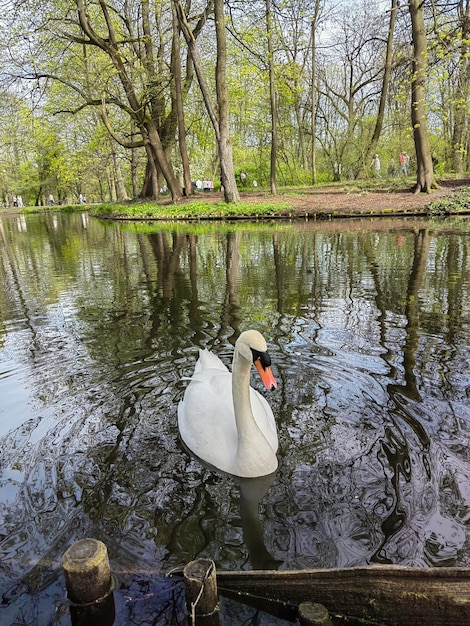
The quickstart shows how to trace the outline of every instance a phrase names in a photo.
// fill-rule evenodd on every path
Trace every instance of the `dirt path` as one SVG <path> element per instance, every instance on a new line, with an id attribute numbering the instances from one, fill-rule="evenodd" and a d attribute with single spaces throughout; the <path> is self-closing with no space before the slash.
<path id="1" fill-rule="evenodd" d="M 316 217 L 345 217 L 373 215 L 382 216 L 407 215 L 427 215 L 429 203 L 447 197 L 451 197 L 464 187 L 470 186 L 470 177 L 458 179 L 444 179 L 439 182 L 440 188 L 431 194 L 413 194 L 411 188 L 402 190 L 395 190 L 392 185 L 388 186 L 386 182 L 376 190 L 365 191 L 348 182 L 342 185 L 308 188 L 285 192 L 281 191 L 277 196 L 273 197 L 265 191 L 240 191 L 240 198 L 242 202 L 253 203 L 278 202 L 285 205 L 287 203 L 293 208 L 287 211 L 281 210 L 280 214 Z M 215 203 L 224 200 L 220 192 L 213 193 L 197 194 L 196 198 Z M 183 199 L 182 203 L 195 200 L 193 198 Z"/>
<path id="2" fill-rule="evenodd" d="M 451 197 L 465 186 L 470 186 L 470 178 L 440 180 L 440 188 L 431 194 L 413 194 L 410 189 L 397 191 L 385 188 L 375 191 L 354 190 L 349 186 L 341 187 L 337 186 L 314 188 L 303 191 L 299 191 L 293 196 L 280 194 L 278 198 L 279 202 L 289 202 L 294 208 L 294 214 L 313 216 L 313 215 L 339 217 L 359 215 L 379 215 L 390 216 L 396 214 L 425 214 L 430 203 L 445 197 Z M 240 192 L 242 201 L 251 202 L 263 202 L 272 197 L 261 193 Z"/>
<path id="3" fill-rule="evenodd" d="M 308 194 L 305 198 L 300 197 L 295 203 L 296 211 L 301 213 L 307 211 L 316 213 L 339 214 L 362 214 L 379 213 L 387 215 L 395 213 L 425 213 L 430 203 L 442 198 L 451 196 L 464 186 L 470 184 L 470 180 L 460 181 L 442 181 L 441 188 L 430 194 L 413 194 L 411 190 L 395 191 L 382 190 L 364 192 L 360 191 L 352 192 L 334 188 L 323 188 Z"/>

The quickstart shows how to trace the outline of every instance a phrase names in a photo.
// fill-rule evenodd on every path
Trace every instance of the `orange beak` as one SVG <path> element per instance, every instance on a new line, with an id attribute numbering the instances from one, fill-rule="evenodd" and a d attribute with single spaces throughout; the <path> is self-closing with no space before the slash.
<path id="1" fill-rule="evenodd" d="M 262 364 L 260 359 L 258 357 L 254 363 L 257 370 L 263 383 L 268 390 L 273 390 L 277 388 L 277 384 L 270 367 L 263 368 Z"/>

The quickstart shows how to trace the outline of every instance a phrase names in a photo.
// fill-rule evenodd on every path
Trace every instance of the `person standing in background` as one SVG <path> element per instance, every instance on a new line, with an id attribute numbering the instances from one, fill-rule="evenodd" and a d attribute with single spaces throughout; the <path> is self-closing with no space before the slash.
<path id="1" fill-rule="evenodd" d="M 372 165 L 375 175 L 376 178 L 381 178 L 380 170 L 381 168 L 381 163 L 378 154 L 375 154 L 374 159 L 373 157 Z"/>
<path id="2" fill-rule="evenodd" d="M 408 172 L 409 158 L 406 153 L 407 152 L 401 152 L 399 156 L 399 160 L 400 172 L 402 175 L 403 173 L 405 177 L 408 176 Z"/>

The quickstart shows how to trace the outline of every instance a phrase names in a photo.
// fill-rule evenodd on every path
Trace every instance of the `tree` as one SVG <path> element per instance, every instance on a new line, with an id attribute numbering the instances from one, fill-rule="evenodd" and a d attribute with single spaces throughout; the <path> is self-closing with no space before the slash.
<path id="1" fill-rule="evenodd" d="M 93 3 L 88 0 L 75 0 L 72 5 L 55 0 L 47 5 L 33 6 L 30 0 L 20 1 L 12 0 L 13 9 L 8 26 L 10 37 L 4 44 L 10 55 L 9 68 L 17 81 L 30 81 L 31 85 L 41 85 L 49 96 L 49 86 L 60 83 L 67 94 L 56 112 L 65 115 L 76 115 L 85 108 L 101 108 L 103 99 L 107 104 L 100 110 L 111 136 L 125 148 L 143 146 L 147 156 L 146 175 L 141 194 L 154 197 L 158 195 L 161 181 L 166 180 L 174 200 L 181 198 L 181 188 L 174 174 L 171 160 L 176 138 L 176 109 L 172 91 L 171 62 L 167 57 L 171 44 L 171 12 L 159 6 L 151 12 L 149 0 L 131 0 L 123 5 L 112 0 Z M 114 132 L 116 113 L 120 113 L 119 133 Z M 122 125 L 122 114 L 128 117 L 126 123 Z M 135 137 L 136 130 L 141 136 Z"/>
<path id="2" fill-rule="evenodd" d="M 317 74 L 316 70 L 317 56 L 317 31 L 318 23 L 321 7 L 323 0 L 315 0 L 313 15 L 311 21 L 311 99 L 311 133 L 312 137 L 311 144 L 311 169 L 312 183 L 314 186 L 317 182 L 316 149 L 316 93 L 317 89 L 316 80 Z"/>
<path id="3" fill-rule="evenodd" d="M 389 25 L 384 70 L 378 110 L 374 130 L 364 159 L 366 166 L 371 160 L 373 155 L 376 151 L 382 130 L 385 113 L 388 89 L 391 75 L 393 51 L 393 43 L 397 6 L 397 0 L 391 0 L 391 4 Z"/>
<path id="4" fill-rule="evenodd" d="M 412 29 L 413 54 L 411 88 L 411 117 L 417 165 L 417 181 L 414 189 L 415 193 L 423 192 L 430 193 L 432 189 L 439 188 L 434 177 L 432 158 L 428 135 L 425 104 L 426 90 L 427 54 L 427 43 L 423 10 L 424 1 L 420 0 L 409 0 L 409 11 L 411 19 Z"/>
<path id="5" fill-rule="evenodd" d="M 172 3 L 173 44 L 172 55 L 172 63 L 174 79 L 175 98 L 178 128 L 178 141 L 183 171 L 184 189 L 185 195 L 188 196 L 193 193 L 186 139 L 185 117 L 184 113 L 183 92 L 181 76 L 181 61 L 180 30 L 176 10 L 173 1 Z"/>
<path id="6" fill-rule="evenodd" d="M 236 183 L 233 163 L 232 148 L 230 139 L 229 120 L 229 106 L 228 91 L 226 79 L 227 55 L 226 32 L 224 9 L 224 0 L 214 0 L 214 6 L 217 48 L 216 85 L 219 121 L 219 138 L 218 142 L 221 171 L 221 181 L 224 191 L 224 197 L 226 202 L 230 203 L 239 201 L 239 195 Z"/>
<path id="7" fill-rule="evenodd" d="M 113 66 L 121 83 L 128 102 L 128 111 L 135 122 L 140 132 L 149 157 L 161 172 L 166 180 L 173 200 L 178 200 L 181 196 L 182 192 L 166 154 L 160 137 L 159 126 L 157 122 L 162 113 L 155 84 L 157 80 L 157 72 L 153 55 L 153 43 L 149 20 L 149 11 L 148 0 L 142 0 L 142 11 L 143 45 L 139 49 L 138 59 L 142 67 L 146 72 L 146 79 L 149 85 L 148 106 L 151 115 L 147 115 L 136 90 L 135 84 L 127 68 L 126 58 L 122 53 L 122 47 L 119 33 L 116 29 L 110 9 L 103 0 L 99 4 L 102 20 L 95 28 L 84 0 L 75 0 L 82 36 L 69 35 L 71 40 L 85 46 L 89 45 L 97 47 L 106 54 Z M 126 141 L 120 141 L 121 145 L 132 148 L 132 142 Z M 133 32 L 129 23 L 129 35 Z M 102 115 L 107 115 L 104 107 Z M 153 185 L 153 195 L 155 195 L 155 185 Z M 151 168 L 153 177 L 155 169 Z M 100 34 L 104 28 L 104 34 Z"/>
<path id="8" fill-rule="evenodd" d="M 272 195 L 277 193 L 276 185 L 277 149 L 278 145 L 277 128 L 277 109 L 275 87 L 275 71 L 274 52 L 272 40 L 273 35 L 272 31 L 271 8 L 271 0 L 266 0 L 266 27 L 267 37 L 268 59 L 269 83 L 269 96 L 271 116 L 271 136 L 270 169 L 270 186 Z"/>
<path id="9" fill-rule="evenodd" d="M 3 90 L 0 94 L 1 99 L 0 116 L 0 174 L 1 194 L 0 201 L 6 206 L 11 205 L 13 196 L 20 194 L 27 203 L 35 196 L 37 185 L 37 170 L 34 166 L 34 137 L 31 141 L 31 125 L 29 121 L 30 111 L 20 96 Z"/>
<path id="10" fill-rule="evenodd" d="M 335 28 L 330 35 L 331 42 L 323 57 L 323 62 L 317 69 L 319 87 L 317 109 L 317 138 L 330 165 L 335 171 L 335 179 L 338 178 L 340 168 L 347 177 L 356 177 L 364 168 L 364 157 L 370 144 L 380 82 L 383 72 L 383 65 L 380 61 L 382 57 L 379 46 L 383 40 L 375 14 L 370 10 L 370 3 L 359 7 L 346 5 L 341 7 L 341 13 L 336 16 Z"/>
<path id="11" fill-rule="evenodd" d="M 210 89 L 205 76 L 199 51 L 194 34 L 189 25 L 188 17 L 182 4 L 181 0 L 174 0 L 180 27 L 189 49 L 197 78 L 208 114 L 215 132 L 221 171 L 221 183 L 223 187 L 225 201 L 230 203 L 239 201 L 239 194 L 236 184 L 229 130 L 228 92 L 226 78 L 227 51 L 225 29 L 225 18 L 223 8 L 223 0 L 216 0 L 214 7 L 216 29 L 217 51 L 216 82 L 217 108 L 214 104 Z"/>
<path id="12" fill-rule="evenodd" d="M 464 172 L 464 156 L 467 151 L 467 146 L 470 147 L 468 116 L 470 89 L 470 0 L 459 0 L 457 8 L 460 26 L 461 26 L 459 55 L 458 56 L 457 82 L 454 119 L 452 138 L 452 144 L 453 168 L 455 172 L 460 173 Z"/>

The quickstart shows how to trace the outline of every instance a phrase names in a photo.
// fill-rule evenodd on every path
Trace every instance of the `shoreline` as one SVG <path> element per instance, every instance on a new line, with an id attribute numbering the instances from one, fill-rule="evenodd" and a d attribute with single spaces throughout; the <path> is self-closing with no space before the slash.
<path id="1" fill-rule="evenodd" d="M 265 191 L 240 190 L 240 201 L 252 209 L 252 214 L 224 215 L 220 213 L 220 205 L 224 203 L 221 191 L 209 192 L 198 192 L 194 195 L 182 198 L 178 203 L 173 203 L 168 196 L 153 202 L 138 201 L 120 204 L 124 206 L 145 206 L 181 208 L 180 216 L 177 212 L 171 218 L 157 215 L 121 215 L 112 213 L 112 204 L 103 205 L 103 213 L 94 213 L 95 218 L 121 221 L 178 221 L 226 220 L 287 219 L 299 218 L 311 220 L 351 219 L 355 218 L 455 216 L 463 216 L 470 215 L 470 206 L 446 207 L 445 211 L 430 211 L 430 205 L 437 201 L 451 202 L 454 196 L 470 185 L 470 176 L 458 179 L 441 179 L 439 189 L 429 194 L 423 193 L 415 194 L 409 189 L 396 189 L 390 188 L 394 181 L 383 181 L 382 187 L 360 188 L 350 182 L 342 184 L 319 187 L 294 188 L 281 191 L 274 196 Z M 0 215 L 19 215 L 37 212 L 60 211 L 66 208 L 76 210 L 88 210 L 94 206 L 99 210 L 102 203 L 91 205 L 62 205 L 38 207 L 26 207 L 26 211 L 16 207 L 0 208 Z M 185 213 L 185 206 L 199 201 L 207 205 L 219 205 L 219 210 L 215 210 L 213 214 L 189 215 Z M 268 213 L 263 211 L 256 215 L 256 205 L 265 206 L 271 204 L 272 210 Z"/>

